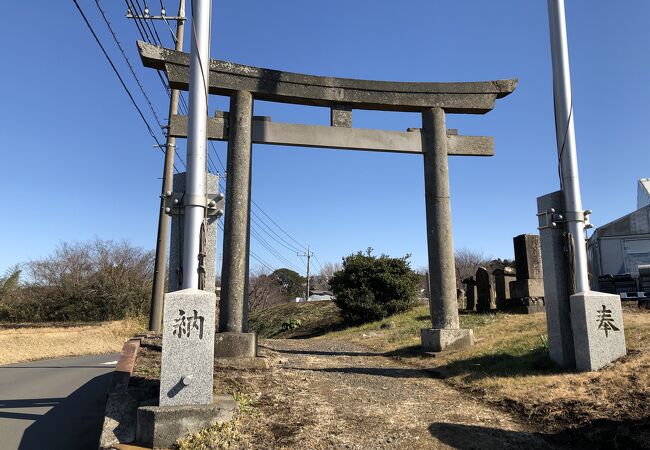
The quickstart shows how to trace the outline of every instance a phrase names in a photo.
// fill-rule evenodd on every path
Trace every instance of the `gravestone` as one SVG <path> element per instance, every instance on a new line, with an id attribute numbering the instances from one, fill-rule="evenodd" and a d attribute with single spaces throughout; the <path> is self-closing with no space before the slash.
<path id="1" fill-rule="evenodd" d="M 216 294 L 196 289 L 185 289 L 166 294 L 164 298 L 164 307 L 159 406 L 213 404 L 213 379 Z"/>
<path id="2" fill-rule="evenodd" d="M 544 286 L 541 251 L 540 236 L 532 234 L 523 234 L 513 238 L 514 249 L 515 253 L 516 280 L 509 283 L 510 293 L 509 310 L 513 312 L 522 313 L 530 313 L 541 312 L 545 310 L 544 295 Z"/>
<path id="3" fill-rule="evenodd" d="M 476 287 L 476 282 L 473 276 L 468 277 L 461 281 L 466 287 L 465 291 L 466 301 L 466 311 L 474 311 L 476 308 L 476 300 L 477 296 Z"/>
<path id="4" fill-rule="evenodd" d="M 540 239 L 539 236 L 534 234 L 523 234 L 513 238 L 515 258 L 515 267 L 518 280 L 531 279 L 543 279 Z"/>
<path id="5" fill-rule="evenodd" d="M 457 295 L 458 309 L 464 310 L 467 306 L 467 301 L 465 293 L 466 292 L 462 289 L 457 289 Z"/>
<path id="6" fill-rule="evenodd" d="M 479 267 L 476 272 L 476 286 L 477 296 L 476 311 L 481 313 L 490 312 L 492 300 L 492 288 L 488 271 L 483 267 Z"/>
<path id="7" fill-rule="evenodd" d="M 498 310 L 502 311 L 507 309 L 509 305 L 508 303 L 511 297 L 509 283 L 516 280 L 516 275 L 513 269 L 509 267 L 495 269 L 493 272 L 494 288 L 496 299 L 496 306 Z"/>

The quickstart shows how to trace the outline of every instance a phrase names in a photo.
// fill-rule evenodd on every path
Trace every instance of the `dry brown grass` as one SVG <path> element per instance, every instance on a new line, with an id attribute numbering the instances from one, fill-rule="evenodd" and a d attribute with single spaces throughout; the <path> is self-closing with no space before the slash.
<path id="1" fill-rule="evenodd" d="M 539 426 L 541 431 L 552 432 L 583 427 L 600 420 L 619 423 L 641 421 L 645 424 L 650 418 L 650 311 L 627 307 L 623 310 L 628 355 L 597 372 L 577 373 L 559 369 L 548 359 L 546 343 L 546 320 L 544 314 L 524 315 L 461 315 L 461 326 L 474 329 L 476 344 L 471 348 L 433 358 L 423 358 L 419 352 L 419 329 L 428 326 L 428 313 L 424 307 L 390 318 L 397 326 L 392 329 L 380 329 L 381 321 L 332 333 L 323 337 L 341 339 L 361 343 L 377 351 L 389 352 L 414 365 L 433 368 L 453 386 L 477 396 L 493 404 L 515 411 Z"/>
<path id="2" fill-rule="evenodd" d="M 90 324 L 68 325 L 40 325 L 36 326 L 28 324 L 10 325 L 4 325 L 0 331 L 0 365 L 34 360 L 116 352 L 120 351 L 126 339 L 141 331 L 143 326 L 135 320 L 125 320 Z"/>

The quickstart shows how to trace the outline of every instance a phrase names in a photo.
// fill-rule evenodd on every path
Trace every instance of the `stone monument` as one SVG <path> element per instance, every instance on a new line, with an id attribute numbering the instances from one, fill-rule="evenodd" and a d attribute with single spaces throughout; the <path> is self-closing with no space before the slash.
<path id="1" fill-rule="evenodd" d="M 215 314 L 216 294 L 196 289 L 187 289 L 165 294 L 163 326 L 159 405 L 211 404 L 213 400 L 213 353 L 215 329 Z"/>
<path id="2" fill-rule="evenodd" d="M 492 273 L 494 282 L 494 287 L 496 299 L 496 306 L 498 311 L 506 311 L 509 306 L 509 301 L 511 298 L 510 289 L 509 285 L 511 281 L 515 281 L 516 277 L 514 270 L 510 267 L 500 268 L 494 269 Z"/>
<path id="3" fill-rule="evenodd" d="M 476 288 L 477 286 L 473 276 L 468 277 L 461 281 L 466 287 L 465 291 L 466 299 L 466 311 L 475 311 L 476 309 L 477 290 Z"/>
<path id="4" fill-rule="evenodd" d="M 489 274 L 486 268 L 482 267 L 479 267 L 476 272 L 476 286 L 477 296 L 476 311 L 480 313 L 487 313 L 493 310 L 493 292 Z"/>
<path id="5" fill-rule="evenodd" d="M 459 310 L 465 310 L 467 307 L 467 301 L 465 293 L 466 292 L 462 289 L 457 289 L 457 306 Z"/>
<path id="6" fill-rule="evenodd" d="M 523 234 L 513 238 L 515 256 L 516 276 L 516 280 L 510 282 L 510 294 L 509 309 L 514 312 L 527 314 L 544 311 L 544 286 L 540 240 L 539 235 L 529 234 Z"/>

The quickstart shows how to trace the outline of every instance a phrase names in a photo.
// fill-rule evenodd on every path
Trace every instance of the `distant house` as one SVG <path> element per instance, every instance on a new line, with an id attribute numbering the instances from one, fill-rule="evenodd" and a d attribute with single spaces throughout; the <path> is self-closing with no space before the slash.
<path id="1" fill-rule="evenodd" d="M 331 291 L 323 290 L 310 290 L 310 296 L 306 301 L 312 302 L 315 301 L 333 301 L 335 297 Z M 293 302 L 305 302 L 305 297 L 296 297 Z"/>
<path id="2" fill-rule="evenodd" d="M 634 293 L 642 289 L 638 286 L 636 281 L 639 277 L 639 266 L 650 264 L 650 179 L 639 179 L 637 197 L 637 210 L 596 229 L 588 241 L 588 255 L 591 277 L 591 287 L 599 291 L 618 293 Z"/>
<path id="3" fill-rule="evenodd" d="M 330 301 L 334 300 L 334 296 L 332 292 L 331 291 L 323 290 L 310 290 L 310 295 L 307 301 Z"/>

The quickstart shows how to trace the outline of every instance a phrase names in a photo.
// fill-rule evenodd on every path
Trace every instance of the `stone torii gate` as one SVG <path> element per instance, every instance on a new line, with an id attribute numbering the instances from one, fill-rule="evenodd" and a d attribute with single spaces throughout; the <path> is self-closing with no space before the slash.
<path id="1" fill-rule="evenodd" d="M 215 351 L 216 356 L 247 357 L 256 356 L 255 333 L 248 333 L 247 307 L 250 233 L 250 200 L 252 143 L 325 148 L 414 153 L 423 155 L 430 292 L 429 303 L 432 327 L 421 331 L 423 349 L 436 352 L 473 345 L 473 331 L 459 328 L 448 172 L 448 155 L 489 156 L 494 155 L 493 138 L 487 137 L 459 136 L 456 130 L 446 129 L 446 114 L 484 114 L 493 109 L 496 100 L 514 92 L 518 80 L 447 83 L 393 82 L 324 77 L 271 70 L 216 60 L 211 60 L 208 93 L 230 97 L 230 113 L 219 113 L 208 121 L 208 139 L 228 141 L 227 171 L 228 179 L 226 195 L 222 282 L 219 329 Z M 253 99 L 331 108 L 331 127 L 272 122 L 268 117 L 253 117 Z M 189 54 L 137 42 L 142 62 L 147 67 L 166 71 L 172 89 L 189 90 Z M 352 128 L 352 109 L 416 112 L 422 113 L 422 129 L 413 129 L 403 132 Z M 170 134 L 179 137 L 187 137 L 187 116 L 174 116 L 170 124 Z"/>

